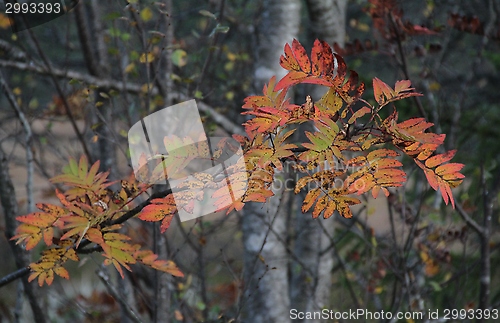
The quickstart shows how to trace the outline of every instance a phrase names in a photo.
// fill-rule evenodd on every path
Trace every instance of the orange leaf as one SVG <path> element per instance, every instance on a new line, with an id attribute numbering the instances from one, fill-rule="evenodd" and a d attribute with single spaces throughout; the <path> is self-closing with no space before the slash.
<path id="1" fill-rule="evenodd" d="M 441 154 L 431 157 L 425 161 L 425 165 L 429 168 L 433 168 L 438 165 L 442 164 L 449 161 L 450 160 L 455 156 L 456 152 L 456 150 L 452 150 L 442 154 Z"/>
<path id="2" fill-rule="evenodd" d="M 304 213 L 308 211 L 312 206 L 316 200 L 319 196 L 321 192 L 319 188 L 316 188 L 308 192 L 304 200 L 302 207 L 302 212 Z"/>
<path id="3" fill-rule="evenodd" d="M 373 88 L 375 100 L 381 105 L 388 100 L 394 97 L 396 94 L 388 85 L 379 79 L 375 77 L 373 80 Z"/>

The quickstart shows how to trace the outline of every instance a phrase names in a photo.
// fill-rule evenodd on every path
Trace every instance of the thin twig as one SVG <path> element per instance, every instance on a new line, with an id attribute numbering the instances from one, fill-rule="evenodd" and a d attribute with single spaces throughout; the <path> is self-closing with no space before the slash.
<path id="1" fill-rule="evenodd" d="M 395 21 L 395 19 L 392 13 L 389 13 L 389 18 L 390 22 L 395 34 L 396 34 L 396 40 L 401 60 L 401 67 L 404 74 L 405 78 L 409 80 L 410 78 L 407 65 L 406 57 L 403 50 L 402 43 L 402 39 Z M 427 116 L 419 97 L 415 96 L 413 98 L 422 117 L 426 118 L 427 120 Z"/>
<path id="2" fill-rule="evenodd" d="M 458 202 L 455 206 L 458 213 L 466 223 L 469 226 L 474 230 L 481 236 L 484 236 L 484 231 L 482 227 L 473 219 L 468 214 Z"/>
<path id="3" fill-rule="evenodd" d="M 66 113 L 75 133 L 77 136 L 79 141 L 82 146 L 83 150 L 89 161 L 93 160 L 92 156 L 84 138 L 77 125 L 75 119 L 73 115 L 66 97 L 63 92 L 57 79 L 52 70 L 52 66 L 42 49 L 39 43 L 32 30 L 28 28 L 27 30 L 29 35 L 31 39 L 34 43 L 39 55 L 42 59 L 49 73 L 48 74 L 52 80 L 55 86 L 56 90 L 61 98 Z"/>
<path id="4" fill-rule="evenodd" d="M 131 307 L 128 304 L 126 300 L 125 300 L 111 283 L 108 275 L 105 271 L 105 268 L 101 268 L 96 271 L 97 275 L 106 287 L 108 291 L 114 299 L 118 301 L 122 310 L 124 310 L 128 318 L 129 318 L 134 322 L 139 323 L 143 322 L 141 320 Z"/>
<path id="5" fill-rule="evenodd" d="M 0 85 L 3 89 L 12 108 L 16 114 L 19 120 L 23 127 L 25 134 L 25 145 L 27 169 L 27 178 L 26 187 L 28 207 L 27 208 L 28 214 L 34 211 L 33 184 L 34 165 L 33 164 L 32 139 L 32 134 L 31 127 L 23 112 L 21 108 L 18 104 L 14 95 L 14 94 L 7 83 L 1 71 L 0 72 Z"/>

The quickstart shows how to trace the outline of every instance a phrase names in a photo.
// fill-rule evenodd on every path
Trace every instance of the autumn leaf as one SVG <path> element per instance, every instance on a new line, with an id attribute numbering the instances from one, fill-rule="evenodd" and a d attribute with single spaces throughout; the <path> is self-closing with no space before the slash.
<path id="1" fill-rule="evenodd" d="M 148 205 L 142 209 L 138 216 L 140 220 L 152 222 L 162 221 L 161 228 L 162 233 L 166 231 L 169 226 L 172 219 L 174 215 L 177 211 L 177 206 L 173 194 L 170 194 L 165 197 L 151 200 L 151 204 Z"/>
<path id="2" fill-rule="evenodd" d="M 403 164 L 398 160 L 390 157 L 395 157 L 399 155 L 396 151 L 385 149 L 379 149 L 371 152 L 366 156 L 358 156 L 346 162 L 347 166 L 357 166 L 358 170 L 349 175 L 345 182 L 346 187 L 348 187 L 348 191 L 352 193 L 356 192 L 359 196 L 371 190 L 373 198 L 377 198 L 381 190 L 385 196 L 389 196 L 388 187 L 400 187 L 406 180 L 406 173 L 400 168 Z"/>
<path id="3" fill-rule="evenodd" d="M 437 191 L 439 190 L 446 205 L 451 202 L 453 208 L 455 208 L 455 202 L 452 194 L 451 189 L 462 183 L 464 175 L 459 172 L 465 165 L 458 163 L 451 163 L 445 164 L 455 156 L 457 150 L 453 150 L 445 153 L 436 155 L 427 159 L 424 164 L 417 160 L 415 160 L 416 164 L 423 170 L 428 182 L 433 189 Z"/>
<path id="4" fill-rule="evenodd" d="M 75 251 L 72 247 L 72 242 L 67 241 L 58 246 L 43 251 L 39 260 L 35 263 L 29 265 L 31 272 L 27 279 L 30 282 L 38 278 L 38 283 L 40 287 L 45 283 L 50 286 L 54 279 L 54 274 L 66 279 L 69 279 L 69 273 L 63 266 L 67 260 L 80 261 Z"/>
<path id="5" fill-rule="evenodd" d="M 389 86 L 385 83 L 379 79 L 375 77 L 373 80 L 373 87 L 375 100 L 378 102 L 381 107 L 387 104 L 387 103 L 413 96 L 423 96 L 419 93 L 413 92 L 414 88 L 411 88 L 411 83 L 409 80 L 405 80 L 397 81 L 395 85 L 394 90 Z"/>
<path id="6" fill-rule="evenodd" d="M 323 217 L 326 219 L 332 216 L 336 209 L 343 218 L 351 218 L 352 216 L 351 206 L 361 203 L 359 199 L 347 196 L 350 193 L 344 188 L 332 188 L 328 190 L 324 190 L 320 188 L 316 188 L 310 191 L 309 191 L 304 200 L 302 207 L 302 212 L 305 213 L 315 204 L 312 214 L 313 218 L 318 217 L 323 211 Z"/>

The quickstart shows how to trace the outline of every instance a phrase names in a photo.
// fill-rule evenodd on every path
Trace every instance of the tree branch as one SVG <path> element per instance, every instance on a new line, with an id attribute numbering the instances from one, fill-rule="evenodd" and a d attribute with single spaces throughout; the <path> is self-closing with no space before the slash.
<path id="1" fill-rule="evenodd" d="M 136 215 L 145 207 L 150 204 L 152 199 L 164 197 L 172 193 L 171 188 L 163 191 L 152 194 L 148 199 L 133 209 L 127 212 L 121 217 L 115 220 L 102 225 L 106 226 L 110 226 L 116 224 L 122 224 Z M 12 273 L 7 275 L 0 279 L 0 288 L 8 284 L 13 281 L 26 275 L 30 272 L 29 267 L 24 267 Z M 87 254 L 99 251 L 101 246 L 94 246 L 90 248 L 84 248 L 92 243 L 89 240 L 83 239 L 80 244 L 76 251 L 77 253 L 82 254 Z"/>
<path id="2" fill-rule="evenodd" d="M 105 79 L 74 71 L 66 71 L 54 67 L 50 70 L 35 64 L 30 63 L 16 62 L 4 60 L 0 60 L 0 67 L 9 67 L 24 71 L 28 71 L 43 75 L 51 75 L 62 78 L 78 80 L 85 83 L 94 85 L 104 90 L 108 90 L 125 91 L 136 94 L 143 94 L 142 85 L 110 79 Z M 204 102 L 198 101 L 197 104 L 200 111 L 208 114 L 211 119 L 226 131 L 231 134 L 243 134 L 244 132 L 243 128 L 233 122 L 228 118 L 218 112 L 213 108 Z M 179 92 L 171 93 L 173 99 L 181 101 L 190 99 L 185 95 Z M 157 87 L 153 87 L 150 91 L 152 96 L 158 94 L 159 92 Z"/>
<path id="3" fill-rule="evenodd" d="M 458 213 L 466 223 L 468 225 L 480 235 L 481 237 L 484 236 L 484 231 L 482 227 L 473 219 L 469 216 L 469 215 L 462 207 L 458 202 L 455 206 Z"/>

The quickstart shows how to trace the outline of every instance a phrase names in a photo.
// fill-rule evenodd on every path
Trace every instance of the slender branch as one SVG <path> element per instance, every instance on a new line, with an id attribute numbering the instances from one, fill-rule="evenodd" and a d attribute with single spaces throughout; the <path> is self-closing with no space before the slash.
<path id="1" fill-rule="evenodd" d="M 0 279 L 0 287 L 2 287 L 16 280 L 25 276 L 30 273 L 30 268 L 28 267 L 23 267 L 5 276 Z"/>
<path id="2" fill-rule="evenodd" d="M 26 156 L 27 178 L 26 187 L 28 207 L 27 209 L 29 213 L 34 212 L 33 185 L 33 181 L 34 167 L 33 163 L 32 140 L 32 133 L 30 125 L 16 99 L 12 91 L 6 81 L 1 71 L 0 72 L 0 85 L 5 93 L 10 104 L 17 116 L 24 129 L 25 133 Z"/>
<path id="3" fill-rule="evenodd" d="M 401 60 L 401 67 L 403 71 L 404 75 L 406 79 L 410 79 L 409 73 L 408 71 L 406 57 L 403 50 L 402 43 L 402 39 L 395 21 L 395 19 L 391 12 L 390 14 L 389 12 L 389 19 L 396 36 L 396 40 Z M 420 97 L 414 96 L 413 98 L 415 102 L 422 117 L 426 118 L 427 120 L 427 116 L 423 106 L 419 98 Z"/>
<path id="4" fill-rule="evenodd" d="M 0 60 L 0 66 L 12 68 L 23 71 L 28 71 L 43 75 L 53 75 L 60 78 L 72 79 L 96 86 L 104 90 L 126 91 L 132 93 L 139 94 L 143 93 L 141 86 L 142 85 L 129 82 L 124 82 L 112 79 L 106 79 L 92 76 L 88 74 L 78 72 L 70 70 L 64 70 L 54 67 L 50 70 L 33 62 L 27 63 L 4 60 Z M 158 94 L 157 88 L 151 89 L 152 94 Z"/>
<path id="5" fill-rule="evenodd" d="M 83 150 L 89 161 L 93 160 L 85 140 L 77 125 L 74 117 L 70 108 L 66 97 L 64 94 L 56 77 L 52 71 L 52 67 L 48 59 L 41 48 L 39 43 L 32 30 L 28 28 L 27 30 L 29 35 L 31 39 L 34 43 L 39 55 L 42 59 L 46 67 L 49 72 L 48 76 L 49 75 L 53 82 L 58 93 L 61 98 L 66 113 L 75 133 L 77 136 L 79 141 L 82 146 Z"/>
<path id="6" fill-rule="evenodd" d="M 484 236 L 484 231 L 482 227 L 473 219 L 469 216 L 469 214 L 465 211 L 461 205 L 457 203 L 455 206 L 458 213 L 466 223 L 468 225 L 480 235 L 481 237 Z"/>
<path id="7" fill-rule="evenodd" d="M 85 83 L 94 85 L 104 90 L 126 91 L 130 93 L 139 94 L 144 94 L 141 85 L 133 83 L 120 81 L 112 79 L 107 79 L 96 77 L 86 74 L 73 71 L 65 71 L 60 69 L 54 68 L 50 70 L 40 66 L 26 63 L 8 61 L 0 59 L 0 67 L 8 67 L 20 70 L 34 72 L 41 75 L 53 75 L 62 78 L 78 80 Z M 203 102 L 199 101 L 197 103 L 199 110 L 209 115 L 209 117 L 226 131 L 231 134 L 243 134 L 244 132 L 243 128 L 235 123 L 225 116 L 216 111 L 214 108 Z M 190 99 L 186 95 L 178 92 L 171 93 L 173 99 L 181 101 Z M 151 95 L 155 95 L 159 93 L 157 86 L 151 89 Z"/>
<path id="8" fill-rule="evenodd" d="M 113 298 L 119 302 L 121 308 L 125 311 L 126 316 L 134 322 L 138 323 L 142 322 L 141 320 L 131 307 L 129 306 L 127 302 L 124 298 L 120 296 L 120 294 L 114 286 L 110 282 L 108 274 L 103 270 L 106 270 L 102 268 L 97 270 L 97 274 L 100 279 L 106 287 L 106 288 Z"/>

